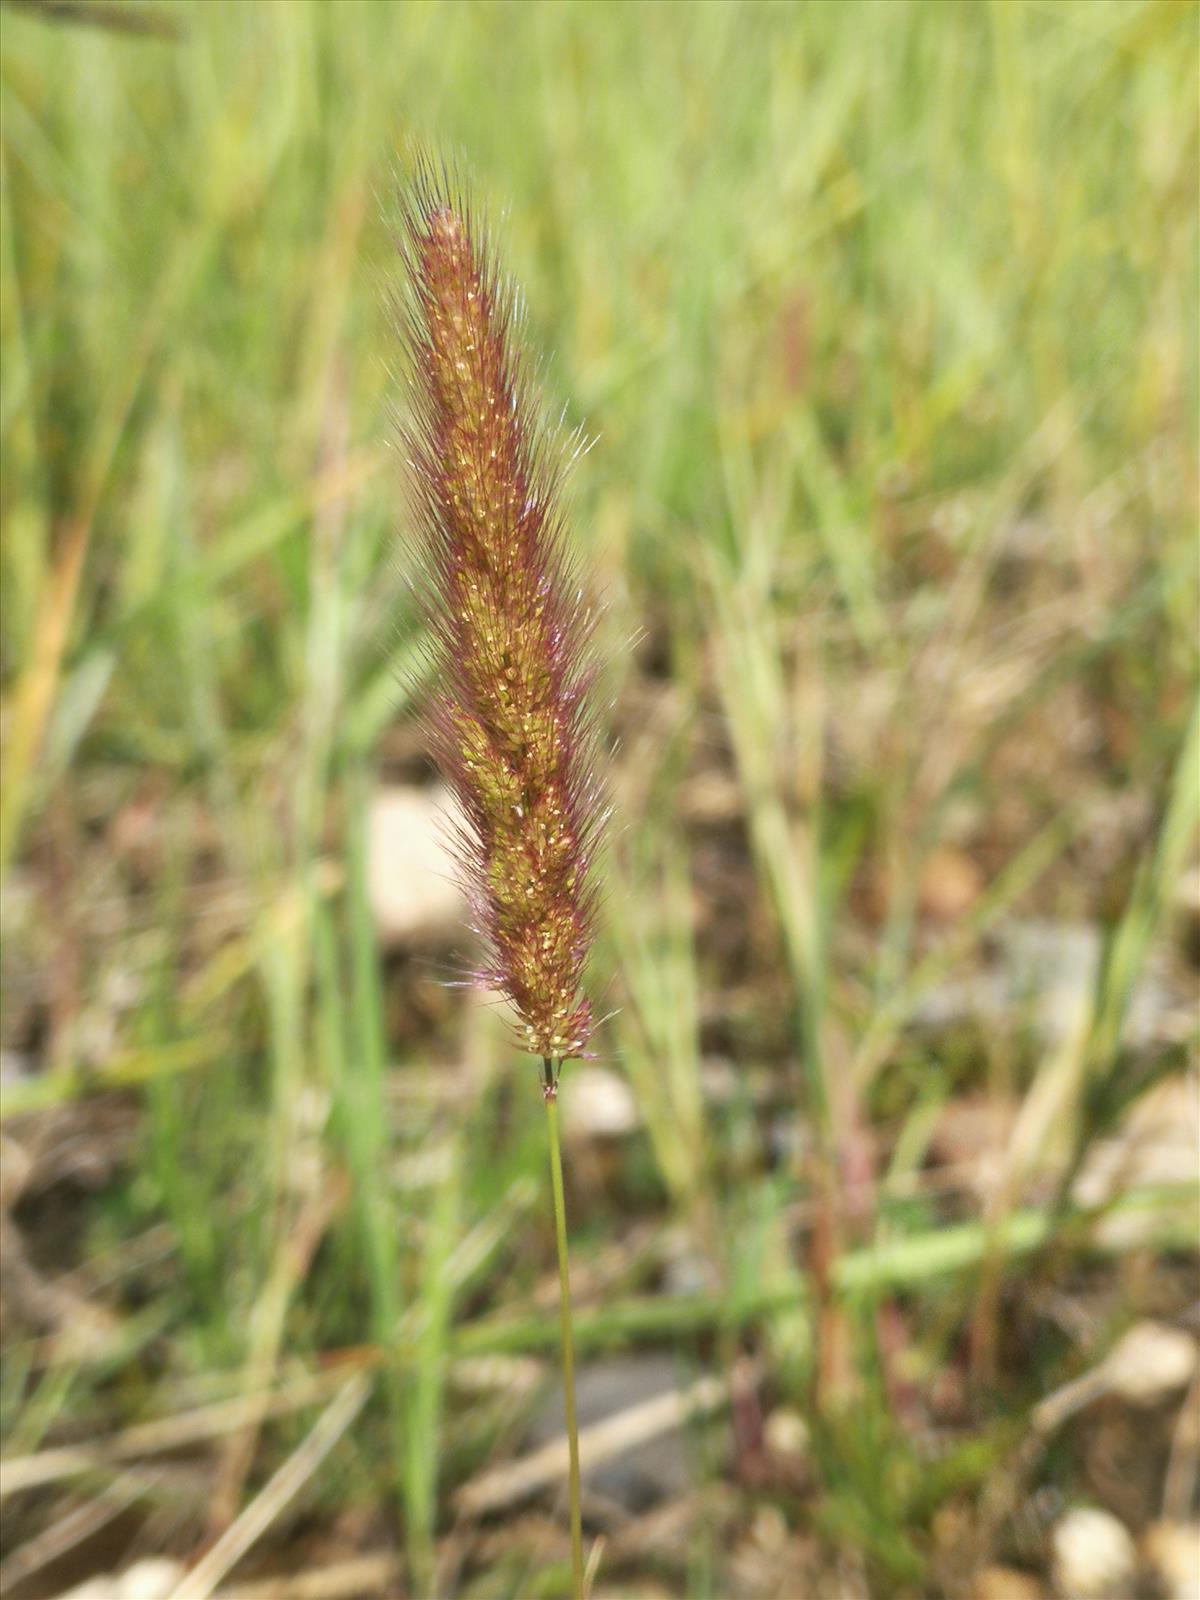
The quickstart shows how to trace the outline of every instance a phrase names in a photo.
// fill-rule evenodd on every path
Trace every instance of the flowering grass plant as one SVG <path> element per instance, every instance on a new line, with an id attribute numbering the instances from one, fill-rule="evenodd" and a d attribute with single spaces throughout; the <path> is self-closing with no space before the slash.
<path id="1" fill-rule="evenodd" d="M 520 1045 L 542 1060 L 560 1272 L 574 1586 L 582 1594 L 583 1574 L 565 1212 L 556 1100 L 561 1063 L 584 1052 L 594 1023 L 581 983 L 592 940 L 596 892 L 590 864 L 604 816 L 597 780 L 587 652 L 592 619 L 568 551 L 558 501 L 563 456 L 543 422 L 528 380 L 517 295 L 498 274 L 476 215 L 458 183 L 423 162 L 404 196 L 401 244 L 409 293 L 400 317 L 411 360 L 412 406 L 402 427 L 413 515 L 423 557 L 420 590 L 430 643 L 435 694 L 428 719 L 433 753 L 457 797 L 464 821 L 453 831 L 460 873 L 486 955 L 477 978 L 509 999 L 517 1017 Z"/>

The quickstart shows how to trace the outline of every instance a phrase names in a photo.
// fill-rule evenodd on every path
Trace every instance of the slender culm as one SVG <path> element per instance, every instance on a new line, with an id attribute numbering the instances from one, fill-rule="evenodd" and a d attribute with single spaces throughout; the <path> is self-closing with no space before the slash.
<path id="1" fill-rule="evenodd" d="M 508 997 L 517 1014 L 520 1042 L 530 1053 L 559 1063 L 586 1050 L 593 1014 L 580 986 L 591 943 L 594 903 L 589 866 L 602 814 L 595 781 L 586 656 L 591 622 L 565 546 L 558 501 L 560 452 L 542 422 L 526 378 L 516 297 L 499 278 L 461 187 L 425 166 L 405 192 L 401 243 L 410 287 L 402 317 L 413 377 L 413 403 L 402 427 L 413 511 L 422 548 L 423 585 L 437 691 L 430 719 L 432 749 L 461 806 L 465 823 L 456 837 L 462 877 L 487 956 L 479 978 Z"/>
<path id="2" fill-rule="evenodd" d="M 522 1046 L 542 1061 L 560 1287 L 563 1370 L 569 1456 L 572 1591 L 577 1600 L 584 1596 L 580 1466 L 575 1404 L 565 1202 L 557 1113 L 558 1076 L 564 1060 L 584 1053 L 594 1020 L 581 984 L 591 942 L 595 901 L 589 868 L 603 816 L 597 788 L 586 657 L 591 619 L 567 554 L 557 498 L 560 460 L 530 392 L 521 355 L 516 299 L 498 277 L 462 189 L 423 166 L 406 194 L 401 241 L 409 287 L 402 318 L 414 376 L 412 413 L 402 424 L 414 518 L 421 542 L 422 581 L 436 692 L 430 722 L 432 748 L 460 803 L 464 822 L 456 837 L 462 876 L 487 955 L 478 977 L 512 1001 Z"/>

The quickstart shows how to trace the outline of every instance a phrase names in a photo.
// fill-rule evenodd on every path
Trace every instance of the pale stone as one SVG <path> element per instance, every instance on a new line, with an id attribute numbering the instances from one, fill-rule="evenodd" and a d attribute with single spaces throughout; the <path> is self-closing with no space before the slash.
<path id="1" fill-rule="evenodd" d="M 809 1431 L 807 1425 L 799 1412 L 789 1408 L 777 1407 L 768 1414 L 764 1427 L 764 1441 L 771 1454 L 783 1457 L 797 1457 L 806 1454 L 809 1444 Z"/>
<path id="2" fill-rule="evenodd" d="M 120 1581 L 119 1595 L 121 1600 L 168 1600 L 183 1575 L 183 1568 L 178 1562 L 165 1558 L 147 1558 L 136 1563 L 126 1571 Z"/>
<path id="3" fill-rule="evenodd" d="M 620 1137 L 635 1131 L 640 1121 L 636 1101 L 626 1080 L 608 1069 L 593 1065 L 572 1065 L 568 1075 L 564 1077 L 562 1091 L 564 1119 L 570 1132 L 585 1137 Z"/>
<path id="4" fill-rule="evenodd" d="M 1200 1524 L 1161 1522 L 1149 1528 L 1143 1537 L 1143 1549 L 1146 1561 L 1161 1581 L 1165 1600 L 1195 1600 L 1200 1594 Z"/>
<path id="5" fill-rule="evenodd" d="M 1128 1531 L 1114 1516 L 1099 1508 L 1077 1507 L 1067 1512 L 1055 1527 L 1053 1537 L 1055 1591 L 1065 1600 L 1129 1600 L 1134 1592 L 1137 1567 L 1136 1549 Z"/>
<path id="6" fill-rule="evenodd" d="M 444 840 L 453 809 L 448 789 L 429 790 L 399 786 L 378 790 L 372 801 L 367 819 L 368 849 L 368 895 L 380 943 L 393 947 L 462 926 L 465 913 L 463 897 L 455 878 L 455 864 Z"/>
<path id="7" fill-rule="evenodd" d="M 1132 1405 L 1150 1408 L 1185 1387 L 1191 1381 L 1197 1365 L 1197 1351 L 1195 1341 L 1184 1332 L 1165 1324 L 1147 1321 L 1133 1326 L 1112 1350 L 1104 1365 L 1111 1392 Z"/>
<path id="8" fill-rule="evenodd" d="M 179 1562 L 166 1558 L 147 1558 L 135 1563 L 122 1574 L 97 1574 L 59 1596 L 57 1600 L 169 1600 L 185 1571 Z"/>
<path id="9" fill-rule="evenodd" d="M 970 1600 L 1045 1600 L 1046 1592 L 1040 1581 L 1033 1575 L 1016 1568 L 999 1565 L 993 1565 L 982 1569 L 977 1573 L 970 1589 Z"/>

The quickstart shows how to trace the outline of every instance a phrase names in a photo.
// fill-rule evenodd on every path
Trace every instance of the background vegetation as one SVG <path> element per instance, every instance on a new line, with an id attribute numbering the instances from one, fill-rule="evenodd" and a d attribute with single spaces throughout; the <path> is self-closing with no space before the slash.
<path id="1" fill-rule="evenodd" d="M 1088 1503 L 1136 1538 L 1141 1585 L 1170 1587 L 1160 1549 L 1195 1515 L 1196 1389 L 1181 1412 L 1178 1374 L 1136 1396 L 1112 1362 L 1128 1329 L 1196 1332 L 1196 826 L 1197 22 L 1192 4 L 231 4 L 4 9 L 2 67 L 4 1138 L 4 1593 L 22 1600 L 157 1557 L 159 1593 L 533 1596 L 563 1591 L 566 1547 L 557 1476 L 521 1478 L 525 1420 L 554 1383 L 553 1246 L 537 1076 L 487 1009 L 447 984 L 462 938 L 432 923 L 367 826 L 385 789 L 419 802 L 428 783 L 402 682 L 415 653 L 399 556 L 402 514 L 388 412 L 398 393 L 382 299 L 394 261 L 385 217 L 398 153 L 410 137 L 464 153 L 525 295 L 549 406 L 597 437 L 573 480 L 577 534 L 606 594 L 618 828 L 598 980 L 616 1011 L 566 1107 L 580 1344 L 611 1388 L 626 1460 L 649 1370 L 687 1418 L 675 1474 L 592 1493 L 590 1528 L 606 1534 L 598 1593 L 876 1597 L 1065 1591 L 1063 1515 Z M 410 907 L 410 932 L 384 940 L 373 908 L 385 886 Z"/>

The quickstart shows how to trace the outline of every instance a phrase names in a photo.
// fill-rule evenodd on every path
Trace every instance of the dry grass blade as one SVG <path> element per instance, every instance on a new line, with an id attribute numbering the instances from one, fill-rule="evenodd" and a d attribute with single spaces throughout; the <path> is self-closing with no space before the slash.
<path id="1" fill-rule="evenodd" d="M 8 725 L 5 746 L 7 777 L 3 801 L 0 805 L 0 873 L 7 865 L 22 821 L 35 764 L 57 689 L 91 532 L 90 518 L 74 520 L 63 537 L 62 549 L 40 605 L 31 658 L 12 692 L 11 702 L 6 708 Z"/>
<path id="2" fill-rule="evenodd" d="M 283 1464 L 258 1495 L 172 1593 L 171 1600 L 208 1600 L 219 1582 L 268 1529 L 318 1467 L 361 1410 L 370 1393 L 371 1381 L 364 1373 L 358 1373 L 345 1383 L 302 1444 Z"/>
<path id="3" fill-rule="evenodd" d="M 401 1574 L 401 1561 L 392 1552 L 377 1552 L 290 1576 L 283 1576 L 216 1591 L 215 1600 L 351 1600 L 360 1596 L 376 1596 L 389 1593 Z"/>
<path id="4" fill-rule="evenodd" d="M 305 1378 L 266 1397 L 256 1393 L 221 1402 L 147 1424 L 139 1425 L 92 1445 L 62 1447 L 0 1461 L 0 1498 L 90 1472 L 110 1470 L 117 1462 L 163 1453 L 223 1435 L 245 1426 L 249 1420 L 284 1415 L 319 1402 L 340 1385 L 341 1373 Z"/>
<path id="5" fill-rule="evenodd" d="M 656 1396 L 580 1430 L 579 1445 L 581 1467 L 584 1472 L 697 1418 L 712 1414 L 729 1402 L 730 1385 L 724 1380 L 707 1375 L 685 1389 Z M 454 1500 L 459 1513 L 478 1517 L 513 1505 L 561 1479 L 567 1467 L 568 1446 L 565 1434 L 516 1461 L 486 1471 L 460 1489 Z"/>
<path id="6" fill-rule="evenodd" d="M 156 1481 L 155 1475 L 132 1470 L 122 1474 L 100 1494 L 59 1517 L 41 1532 L 16 1548 L 0 1565 L 0 1594 L 7 1594 L 16 1586 L 94 1536 L 152 1489 Z"/>
<path id="7" fill-rule="evenodd" d="M 342 1203 L 341 1186 L 335 1183 L 323 1191 L 306 1197 L 284 1249 L 277 1250 L 273 1269 L 258 1302 L 252 1323 L 255 1332 L 247 1366 L 247 1388 L 251 1387 L 255 1372 L 274 1373 L 288 1308 L 334 1215 Z M 219 1535 L 231 1521 L 255 1453 L 262 1412 L 248 1416 L 243 1426 L 226 1439 L 216 1476 L 209 1519 L 210 1534 Z"/>

